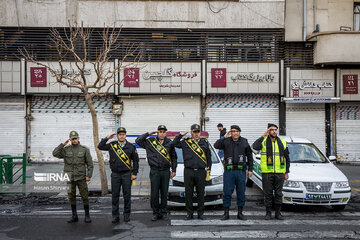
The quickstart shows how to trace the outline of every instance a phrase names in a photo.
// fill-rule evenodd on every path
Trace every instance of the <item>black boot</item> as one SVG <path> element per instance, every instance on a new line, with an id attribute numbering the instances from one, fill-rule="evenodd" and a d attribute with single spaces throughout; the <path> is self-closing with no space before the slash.
<path id="1" fill-rule="evenodd" d="M 229 218 L 229 209 L 230 208 L 226 207 L 224 209 L 224 214 L 221 219 L 222 220 L 228 220 Z"/>
<path id="2" fill-rule="evenodd" d="M 279 220 L 284 220 L 284 218 L 281 214 L 280 209 L 281 211 L 281 205 L 275 205 L 275 218 Z"/>
<path id="3" fill-rule="evenodd" d="M 91 223 L 91 219 L 89 213 L 89 205 L 84 205 L 85 215 L 85 223 Z"/>
<path id="4" fill-rule="evenodd" d="M 238 211 L 237 218 L 241 220 L 246 220 L 246 217 L 243 215 L 242 210 L 243 212 L 243 207 L 239 206 L 238 207 Z"/>
<path id="5" fill-rule="evenodd" d="M 266 207 L 266 211 L 265 220 L 271 220 L 272 216 L 271 218 L 271 207 Z"/>
<path id="6" fill-rule="evenodd" d="M 77 214 L 76 205 L 71 205 L 72 213 L 72 217 L 66 222 L 71 223 L 78 222 L 78 218 Z"/>

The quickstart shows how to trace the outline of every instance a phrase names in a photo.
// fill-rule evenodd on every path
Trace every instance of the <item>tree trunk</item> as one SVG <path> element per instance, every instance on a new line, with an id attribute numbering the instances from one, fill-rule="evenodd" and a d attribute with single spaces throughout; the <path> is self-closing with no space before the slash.
<path id="1" fill-rule="evenodd" d="M 92 102 L 91 96 L 89 94 L 85 94 L 85 99 L 91 113 L 93 129 L 93 140 L 96 153 L 98 161 L 100 178 L 101 182 L 101 195 L 104 196 L 108 193 L 108 189 L 107 178 L 104 163 L 104 158 L 102 153 L 97 147 L 99 143 L 98 123 L 97 114 L 95 110 L 95 108 Z"/>

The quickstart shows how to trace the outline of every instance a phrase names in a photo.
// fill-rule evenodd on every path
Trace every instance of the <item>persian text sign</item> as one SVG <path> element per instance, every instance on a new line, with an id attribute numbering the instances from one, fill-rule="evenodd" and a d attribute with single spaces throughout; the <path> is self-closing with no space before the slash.
<path id="1" fill-rule="evenodd" d="M 346 94 L 358 94 L 358 75 L 343 75 L 343 93 Z"/>
<path id="2" fill-rule="evenodd" d="M 211 71 L 211 87 L 217 87 L 226 88 L 226 68 L 212 68 Z"/>
<path id="3" fill-rule="evenodd" d="M 139 68 L 125 68 L 124 71 L 124 87 L 139 87 Z"/>
<path id="4" fill-rule="evenodd" d="M 46 87 L 47 85 L 47 71 L 45 67 L 31 67 L 30 70 L 30 79 L 31 87 Z"/>

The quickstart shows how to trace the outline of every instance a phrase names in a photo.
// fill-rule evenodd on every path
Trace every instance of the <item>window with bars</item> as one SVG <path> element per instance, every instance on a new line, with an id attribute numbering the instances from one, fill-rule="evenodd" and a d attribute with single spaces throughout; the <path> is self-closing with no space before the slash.
<path id="1" fill-rule="evenodd" d="M 360 29 L 360 2 L 355 2 L 354 5 L 354 29 L 355 31 L 359 31 Z"/>
<path id="2" fill-rule="evenodd" d="M 277 62 L 284 58 L 284 29 L 122 29 L 120 37 L 118 41 L 119 47 L 109 54 L 111 59 L 119 58 L 120 59 L 127 53 L 129 49 L 135 50 L 133 55 L 126 59 L 128 61 L 136 60 L 145 61 L 182 61 L 186 62 L 206 60 L 208 61 L 231 62 Z M 19 49 L 26 48 L 29 52 L 33 53 L 36 59 L 42 61 L 56 61 L 58 58 L 56 50 L 51 44 L 49 36 L 50 28 L 15 28 L 7 27 L 5 28 L 0 28 L 0 60 L 19 60 L 20 56 Z M 89 60 L 96 58 L 96 50 L 102 47 L 102 42 L 101 35 L 102 29 L 94 29 L 86 47 Z M 64 36 L 67 29 L 59 29 L 57 30 Z M 78 55 L 81 55 L 81 51 L 85 51 L 81 45 Z M 72 55 L 63 60 L 72 61 Z"/>

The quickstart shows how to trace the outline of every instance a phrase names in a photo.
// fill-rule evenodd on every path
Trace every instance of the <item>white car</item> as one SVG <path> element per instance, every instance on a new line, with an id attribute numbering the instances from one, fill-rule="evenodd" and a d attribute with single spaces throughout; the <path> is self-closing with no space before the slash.
<path id="1" fill-rule="evenodd" d="M 210 181 L 207 181 L 205 187 L 205 205 L 218 205 L 222 204 L 223 188 L 223 177 L 224 169 L 219 157 L 211 144 L 209 144 L 211 149 L 212 165 L 210 177 Z M 175 148 L 177 155 L 178 167 L 177 165 L 176 176 L 170 180 L 168 196 L 168 206 L 185 206 L 185 198 L 184 177 L 183 175 L 184 171 L 184 167 L 182 150 L 179 148 Z M 197 206 L 195 191 L 194 192 L 193 206 Z M 207 138 L 208 134 L 205 132 L 201 132 L 201 137 Z"/>
<path id="2" fill-rule="evenodd" d="M 335 156 L 328 159 L 312 142 L 304 138 L 287 137 L 279 136 L 283 139 L 287 141 L 287 145 L 290 153 L 290 159 L 291 163 L 290 168 L 289 179 L 284 182 L 283 191 L 283 203 L 286 204 L 311 205 L 327 205 L 332 207 L 336 210 L 343 210 L 351 197 L 351 189 L 347 177 L 329 160 L 336 160 Z M 260 161 L 260 155 L 254 153 L 254 173 L 248 185 L 251 185 L 251 181 L 254 182 L 262 189 Z"/>

